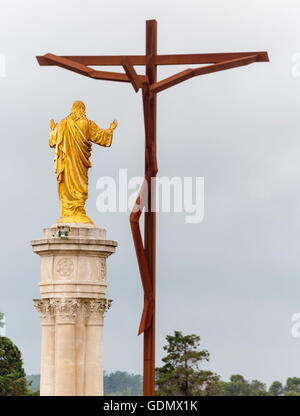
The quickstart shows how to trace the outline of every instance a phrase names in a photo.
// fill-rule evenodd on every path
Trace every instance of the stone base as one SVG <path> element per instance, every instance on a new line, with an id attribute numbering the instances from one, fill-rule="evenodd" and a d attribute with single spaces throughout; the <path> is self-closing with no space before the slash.
<path id="1" fill-rule="evenodd" d="M 40 395 L 103 395 L 102 344 L 102 332 L 104 312 L 110 307 L 112 301 L 105 298 L 107 285 L 106 276 L 106 260 L 108 256 L 115 252 L 117 243 L 106 238 L 106 231 L 93 224 L 59 223 L 45 229 L 42 238 L 31 242 L 33 249 L 41 258 L 41 280 L 40 284 L 41 300 L 35 300 L 35 305 L 42 315 L 42 346 Z M 69 231 L 61 237 L 59 232 L 62 226 Z"/>

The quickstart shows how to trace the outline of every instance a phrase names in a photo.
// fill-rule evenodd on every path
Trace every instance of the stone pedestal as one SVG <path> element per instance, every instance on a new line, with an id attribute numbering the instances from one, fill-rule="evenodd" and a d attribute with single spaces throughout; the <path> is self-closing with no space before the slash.
<path id="1" fill-rule="evenodd" d="M 31 242 L 34 252 L 41 256 L 41 278 L 40 287 L 41 299 L 34 300 L 36 308 L 40 311 L 42 322 L 42 339 L 40 396 L 70 396 L 103 395 L 102 340 L 102 332 L 104 312 L 108 310 L 112 301 L 105 298 L 107 285 L 106 276 L 106 260 L 108 256 L 115 252 L 117 243 L 106 238 L 106 231 L 93 224 L 60 224 L 44 229 L 43 238 Z M 62 225 L 66 227 L 67 233 L 60 233 Z"/>

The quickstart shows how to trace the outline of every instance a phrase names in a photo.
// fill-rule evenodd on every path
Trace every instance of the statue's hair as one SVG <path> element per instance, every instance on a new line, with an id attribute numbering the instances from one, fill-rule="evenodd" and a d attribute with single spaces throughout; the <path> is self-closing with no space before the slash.
<path id="1" fill-rule="evenodd" d="M 86 109 L 85 105 L 82 101 L 78 100 L 73 103 L 72 110 L 70 114 L 70 116 L 74 121 L 84 118 L 86 118 Z"/>

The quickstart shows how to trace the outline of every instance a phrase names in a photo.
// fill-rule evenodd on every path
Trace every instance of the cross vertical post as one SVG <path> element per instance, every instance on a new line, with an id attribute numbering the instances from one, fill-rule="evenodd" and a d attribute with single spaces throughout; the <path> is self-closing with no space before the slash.
<path id="1" fill-rule="evenodd" d="M 147 177 L 148 187 L 148 201 L 144 222 L 144 247 L 150 275 L 152 288 L 152 318 L 150 326 L 144 332 L 144 371 L 143 392 L 144 396 L 153 396 L 155 393 L 155 286 L 156 252 L 156 197 L 155 180 L 151 180 L 156 176 L 155 166 L 156 162 L 156 94 L 150 94 L 149 89 L 149 84 L 157 83 L 157 67 L 155 63 L 155 57 L 157 53 L 157 24 L 156 20 L 148 20 L 146 23 L 146 76 L 148 76 L 149 82 L 143 89 L 144 117 L 145 119 L 145 139 L 146 143 L 145 150 L 145 177 Z M 149 176 L 146 173 L 151 172 Z"/>

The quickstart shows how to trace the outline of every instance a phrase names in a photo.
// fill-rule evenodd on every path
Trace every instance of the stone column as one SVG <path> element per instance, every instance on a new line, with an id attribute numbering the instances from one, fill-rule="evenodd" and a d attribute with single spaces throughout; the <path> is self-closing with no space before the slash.
<path id="1" fill-rule="evenodd" d="M 44 230 L 43 238 L 31 241 L 34 252 L 41 256 L 41 280 L 40 285 L 41 299 L 34 301 L 37 309 L 41 312 L 42 320 L 42 343 L 40 395 L 45 396 L 103 395 L 102 335 L 104 314 L 109 308 L 112 301 L 105 298 L 107 285 L 106 276 L 106 260 L 108 256 L 115 252 L 117 243 L 106 238 L 106 231 L 94 225 L 88 224 L 75 224 L 56 224 L 50 228 Z M 59 230 L 63 225 L 67 231 L 67 236 Z"/>
<path id="2" fill-rule="evenodd" d="M 44 299 L 42 300 L 35 300 L 35 306 L 41 314 L 42 326 L 42 336 L 41 355 L 43 358 L 41 362 L 40 379 L 40 391 L 46 396 L 54 396 L 54 378 L 55 370 L 54 366 L 55 362 L 55 322 L 53 314 L 50 308 L 50 304 L 49 299 Z"/>
<path id="3" fill-rule="evenodd" d="M 98 379 L 96 374 L 103 374 L 102 355 L 102 342 L 99 341 L 102 339 L 103 319 L 103 313 L 111 306 L 111 300 L 100 300 L 96 301 L 92 300 L 85 303 L 88 311 L 88 318 L 86 322 L 86 343 L 85 360 L 86 364 L 85 371 L 85 389 L 86 395 L 92 396 L 96 395 L 100 395 L 99 392 L 103 392 L 103 377 L 99 378 Z M 92 381 L 97 379 L 97 385 Z M 96 345 L 101 347 L 99 348 L 95 348 Z"/>

